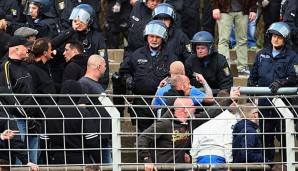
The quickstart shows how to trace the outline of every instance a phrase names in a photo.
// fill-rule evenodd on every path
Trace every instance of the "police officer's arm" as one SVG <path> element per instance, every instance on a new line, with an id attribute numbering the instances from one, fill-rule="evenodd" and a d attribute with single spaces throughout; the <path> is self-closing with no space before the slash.
<path id="1" fill-rule="evenodd" d="M 295 36 L 295 38 L 298 38 L 298 29 L 297 27 L 298 23 L 295 22 L 298 21 L 296 18 L 298 17 L 296 12 L 298 7 L 298 4 L 296 0 L 291 1 L 289 0 L 288 1 L 287 0 L 283 6 L 282 4 L 282 21 L 287 23 L 290 26 L 291 30 L 291 35 Z"/>
<path id="2" fill-rule="evenodd" d="M 220 90 L 226 89 L 230 89 L 233 85 L 233 78 L 231 72 L 231 71 L 227 62 L 227 61 L 223 55 L 219 54 L 217 54 L 218 61 L 218 65 L 216 69 L 217 69 L 217 79 Z"/>
<path id="3" fill-rule="evenodd" d="M 125 58 L 124 58 L 123 62 L 120 64 L 119 73 L 122 77 L 122 80 L 125 84 L 127 79 L 132 77 L 133 73 L 133 63 L 132 65 L 133 60 L 132 57 L 132 53 L 131 53 Z"/>
<path id="4" fill-rule="evenodd" d="M 183 38 L 180 43 L 181 45 L 182 51 L 183 61 L 182 60 L 183 64 L 187 58 L 191 57 L 191 50 L 190 41 L 186 34 L 183 32 Z"/>
<path id="5" fill-rule="evenodd" d="M 63 31 L 57 36 L 51 40 L 51 44 L 53 49 L 55 49 L 61 46 L 71 38 L 72 38 L 72 37 L 76 32 L 72 27 L 67 30 Z"/>
<path id="6" fill-rule="evenodd" d="M 250 72 L 250 75 L 249 76 L 247 85 L 250 86 L 257 86 L 259 77 L 258 75 L 259 61 L 259 57 L 261 53 L 261 50 L 257 55 L 254 62 Z"/>

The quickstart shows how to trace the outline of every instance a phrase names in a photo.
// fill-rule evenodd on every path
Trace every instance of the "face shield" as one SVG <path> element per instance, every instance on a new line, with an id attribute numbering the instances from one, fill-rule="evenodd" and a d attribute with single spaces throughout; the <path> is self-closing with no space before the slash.
<path id="1" fill-rule="evenodd" d="M 23 12 L 24 15 L 30 15 L 29 7 L 31 2 L 29 1 L 31 0 L 26 0 Z"/>
<path id="2" fill-rule="evenodd" d="M 172 17 L 170 18 L 175 19 L 175 11 L 171 8 L 167 6 L 159 6 L 155 8 L 153 14 L 153 18 L 155 18 L 159 17 L 163 18 Z"/>
<path id="3" fill-rule="evenodd" d="M 72 11 L 71 16 L 70 14 L 69 20 L 72 20 L 77 19 L 82 22 L 86 24 L 88 24 L 89 21 L 91 17 L 89 13 L 86 11 L 82 9 L 78 8 L 74 8 Z"/>
<path id="4" fill-rule="evenodd" d="M 165 28 L 158 24 L 150 24 L 146 26 L 144 31 L 144 35 L 148 35 L 151 34 L 161 37 L 163 39 L 167 38 L 166 37 L 166 28 Z"/>

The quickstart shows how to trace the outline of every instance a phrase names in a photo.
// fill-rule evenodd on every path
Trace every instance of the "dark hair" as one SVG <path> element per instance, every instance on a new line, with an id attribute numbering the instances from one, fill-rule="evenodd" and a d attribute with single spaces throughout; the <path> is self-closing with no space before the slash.
<path id="1" fill-rule="evenodd" d="M 82 42 L 75 40 L 71 40 L 69 41 L 65 44 L 69 44 L 71 49 L 77 49 L 80 55 L 81 54 L 84 52 L 84 48 Z"/>
<path id="2" fill-rule="evenodd" d="M 40 38 L 36 40 L 35 40 L 33 45 L 32 46 L 30 50 L 29 57 L 26 61 L 26 62 L 31 63 L 33 63 L 35 59 L 43 55 L 44 51 L 48 51 L 49 47 L 49 45 L 47 44 L 51 43 L 49 39 L 47 38 Z"/>

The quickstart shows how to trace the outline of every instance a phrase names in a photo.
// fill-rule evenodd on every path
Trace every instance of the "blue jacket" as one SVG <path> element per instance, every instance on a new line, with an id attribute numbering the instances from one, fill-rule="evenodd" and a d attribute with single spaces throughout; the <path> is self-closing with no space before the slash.
<path id="1" fill-rule="evenodd" d="M 261 140 L 260 140 L 256 130 L 258 129 L 258 125 L 251 121 L 246 119 L 244 119 L 240 121 L 234 126 L 233 133 L 233 140 L 232 149 L 233 163 L 255 163 L 259 162 L 263 163 L 265 162 L 269 162 L 269 160 L 263 157 L 263 153 L 261 149 L 262 147 Z"/>
<path id="2" fill-rule="evenodd" d="M 297 54 L 293 51 L 287 48 L 287 47 L 282 50 L 280 54 L 273 58 L 272 53 L 272 45 L 271 45 L 266 48 L 258 52 L 257 56 L 256 57 L 252 68 L 250 74 L 248 81 L 248 85 L 251 86 L 255 86 L 257 85 L 263 87 L 267 87 L 273 82 L 277 80 L 281 81 L 282 82 L 282 86 L 295 86 L 296 80 L 297 79 L 296 75 L 298 72 L 298 58 Z"/>

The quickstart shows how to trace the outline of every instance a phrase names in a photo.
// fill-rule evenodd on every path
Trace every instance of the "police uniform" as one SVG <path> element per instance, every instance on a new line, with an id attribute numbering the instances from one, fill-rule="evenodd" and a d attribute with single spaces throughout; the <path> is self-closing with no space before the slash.
<path id="1" fill-rule="evenodd" d="M 66 30 L 72 27 L 70 20 L 69 22 L 69 17 L 72 11 L 72 9 L 78 4 L 73 3 L 74 0 L 52 0 L 51 3 L 52 6 L 51 11 L 55 17 L 55 18 L 59 20 L 61 26 L 61 30 Z"/>
<path id="2" fill-rule="evenodd" d="M 20 8 L 16 0 L 1 0 L 0 3 L 0 9 L 1 9 L 6 13 L 7 17 L 6 19 L 9 21 L 19 21 L 20 15 Z"/>
<path id="3" fill-rule="evenodd" d="M 119 47 L 121 41 L 120 36 L 121 32 L 126 39 L 127 39 L 128 35 L 129 17 L 132 10 L 132 7 L 129 0 L 108 0 L 107 8 L 106 13 L 106 21 L 105 28 L 108 33 L 108 36 L 107 36 L 109 44 L 109 48 L 114 49 L 120 48 Z M 112 9 L 116 2 L 117 2 L 121 5 L 120 12 L 116 13 L 114 13 Z"/>
<path id="4" fill-rule="evenodd" d="M 152 56 L 147 42 L 144 47 L 140 48 L 134 52 L 121 63 L 119 71 L 120 75 L 125 78 L 132 77 L 135 84 L 133 91 L 134 95 L 154 95 L 160 82 L 169 74 L 170 64 L 178 59 L 178 57 L 170 51 L 164 46 L 162 48 L 156 55 Z M 139 117 L 154 117 L 154 115 L 149 108 L 134 108 L 135 113 Z M 153 122 L 153 120 L 148 120 L 138 119 L 138 130 L 142 131 L 149 127 Z M 132 101 L 134 105 L 140 105 L 151 104 L 152 98 L 145 98 L 146 104 L 142 99 L 136 98 Z M 135 114 L 131 112 L 131 116 L 135 118 Z"/>
<path id="5" fill-rule="evenodd" d="M 267 87 L 273 82 L 278 80 L 283 82 L 283 86 L 295 86 L 297 78 L 298 68 L 298 57 L 296 53 L 288 48 L 284 48 L 277 56 L 273 57 L 272 54 L 272 45 L 269 45 L 268 47 L 258 52 L 256 57 L 248 79 L 248 86 L 254 86 Z M 265 133 L 274 132 L 284 132 L 285 126 L 284 121 L 273 119 L 265 119 L 260 122 L 260 127 L 261 131 Z M 268 117 L 277 118 L 282 117 L 273 109 L 260 109 L 259 117 L 264 118 L 270 118 Z M 274 147 L 274 138 L 275 134 L 264 134 L 265 142 L 264 147 Z M 271 106 L 271 102 L 266 99 L 258 99 L 258 106 Z M 266 156 L 269 160 L 273 160 L 274 156 L 274 149 L 266 149 Z M 283 137 L 283 146 L 285 146 L 285 137 Z M 276 137 L 280 142 L 281 138 L 280 135 Z"/>
<path id="6" fill-rule="evenodd" d="M 176 14 L 175 19 L 175 25 L 176 27 L 181 28 L 182 26 L 182 14 L 184 13 L 183 9 L 184 11 L 184 5 L 183 7 L 184 3 L 183 0 L 166 0 L 165 2 L 171 5 L 172 5 L 175 10 Z M 193 22 L 192 25 L 194 24 Z"/>
<path id="7" fill-rule="evenodd" d="M 168 30 L 168 37 L 166 41 L 167 46 L 169 49 L 169 50 L 174 52 L 174 53 L 180 58 L 178 59 L 184 63 L 187 58 L 191 56 L 190 41 L 187 36 L 181 29 L 174 27 L 170 27 Z"/>
<path id="8" fill-rule="evenodd" d="M 189 58 L 185 61 L 186 75 L 190 78 L 191 82 L 192 85 L 198 88 L 203 86 L 194 78 L 193 73 L 195 72 L 203 75 L 203 76 L 209 85 L 212 89 L 221 89 L 219 90 L 227 89 L 231 88 L 233 85 L 233 78 L 228 64 L 227 61 L 224 56 L 216 52 L 213 52 L 212 54 L 203 59 L 198 58 L 195 54 Z"/>
<path id="9" fill-rule="evenodd" d="M 298 1 L 296 0 L 286 0 L 284 4 L 283 6 L 282 4 L 282 21 L 287 23 L 291 28 L 291 32 L 292 50 L 294 50 L 297 54 L 298 52 L 298 16 L 297 18 L 298 10 Z"/>
<path id="10" fill-rule="evenodd" d="M 130 17 L 130 26 L 129 30 L 128 37 L 129 50 L 133 52 L 144 45 L 143 32 L 145 27 L 152 19 L 151 20 L 152 14 L 152 10 L 149 8 L 142 2 L 137 1 L 133 7 Z"/>
<path id="11" fill-rule="evenodd" d="M 190 40 L 196 32 L 200 31 L 200 16 L 199 11 L 200 5 L 200 1 L 196 0 L 188 0 L 183 2 L 182 21 L 182 29 L 188 36 Z"/>

